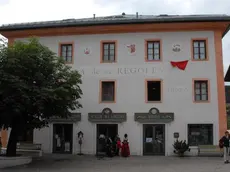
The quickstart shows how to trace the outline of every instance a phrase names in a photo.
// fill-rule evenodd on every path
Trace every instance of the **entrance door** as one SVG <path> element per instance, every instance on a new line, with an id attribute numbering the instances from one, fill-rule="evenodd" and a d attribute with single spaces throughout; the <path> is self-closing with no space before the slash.
<path id="1" fill-rule="evenodd" d="M 165 155 L 165 125 L 163 124 L 144 124 L 143 127 L 143 154 L 146 155 Z"/>
<path id="2" fill-rule="evenodd" d="M 96 149 L 97 153 L 100 149 L 98 141 L 99 143 L 99 137 L 101 134 L 105 135 L 106 138 L 110 137 L 114 143 L 115 138 L 118 133 L 118 124 L 97 124 L 97 142 L 96 140 L 97 146 L 97 151 Z"/>
<path id="3" fill-rule="evenodd" d="M 70 153 L 71 155 L 72 151 L 73 133 L 73 124 L 53 124 L 53 153 Z"/>

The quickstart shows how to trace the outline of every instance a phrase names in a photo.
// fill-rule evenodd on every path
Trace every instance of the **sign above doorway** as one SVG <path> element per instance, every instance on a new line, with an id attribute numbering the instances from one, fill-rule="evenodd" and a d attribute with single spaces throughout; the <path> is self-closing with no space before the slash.
<path id="1" fill-rule="evenodd" d="M 71 115 L 67 118 L 63 118 L 53 117 L 49 119 L 49 122 L 53 122 L 51 123 L 58 122 L 77 122 L 81 121 L 81 113 L 71 113 Z"/>
<path id="2" fill-rule="evenodd" d="M 148 113 L 135 113 L 134 118 L 134 120 L 141 123 L 150 122 L 160 122 L 165 123 L 172 122 L 174 119 L 174 114 L 173 112 L 169 113 L 161 112 L 156 108 L 151 108 Z"/>
<path id="3" fill-rule="evenodd" d="M 91 122 L 117 122 L 119 123 L 124 122 L 127 120 L 127 116 L 126 113 L 113 113 L 111 109 L 109 108 L 104 108 L 101 113 L 88 113 L 88 120 Z"/>

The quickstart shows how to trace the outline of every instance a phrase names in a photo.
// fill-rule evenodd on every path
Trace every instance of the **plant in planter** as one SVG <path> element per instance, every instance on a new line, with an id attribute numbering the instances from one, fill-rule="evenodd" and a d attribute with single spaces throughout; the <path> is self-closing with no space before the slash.
<path id="1" fill-rule="evenodd" d="M 190 151 L 189 146 L 184 139 L 184 141 L 181 140 L 180 142 L 178 139 L 174 142 L 173 146 L 175 150 L 174 149 L 174 153 L 180 155 L 178 156 L 183 157 L 185 152 L 188 151 Z"/>

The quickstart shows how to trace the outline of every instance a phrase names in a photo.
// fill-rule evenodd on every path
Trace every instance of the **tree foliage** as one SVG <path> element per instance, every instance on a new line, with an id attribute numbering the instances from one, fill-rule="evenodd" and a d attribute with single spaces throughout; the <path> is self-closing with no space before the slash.
<path id="1" fill-rule="evenodd" d="M 69 66 L 65 65 L 64 60 L 56 55 L 46 47 L 39 43 L 37 39 L 31 37 L 27 43 L 18 41 L 11 46 L 2 48 L 0 51 L 0 127 L 6 128 L 11 127 L 11 135 L 15 134 L 16 136 L 12 136 L 13 142 L 17 141 L 16 138 L 21 128 L 40 128 L 46 125 L 51 117 L 57 116 L 55 117 L 67 118 L 70 114 L 70 110 L 74 110 L 82 107 L 78 100 L 81 98 L 82 92 L 80 88 L 81 80 L 81 76 L 77 71 L 73 70 Z M 11 140 L 11 136 L 10 137 L 8 147 Z M 15 154 L 14 151 L 11 155 Z"/>

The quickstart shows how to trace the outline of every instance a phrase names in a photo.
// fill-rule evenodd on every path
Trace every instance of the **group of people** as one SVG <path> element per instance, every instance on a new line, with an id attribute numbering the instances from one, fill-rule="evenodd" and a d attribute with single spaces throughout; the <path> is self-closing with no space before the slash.
<path id="1" fill-rule="evenodd" d="M 222 150 L 223 147 L 224 151 L 224 163 L 229 163 L 230 146 L 230 135 L 228 131 L 226 131 L 224 136 L 219 140 L 219 146 Z"/>
<path id="2" fill-rule="evenodd" d="M 130 156 L 130 151 L 129 144 L 128 135 L 126 134 L 125 133 L 124 138 L 122 142 L 121 141 L 118 135 L 117 135 L 115 139 L 116 149 L 116 155 L 119 156 L 126 157 Z"/>
<path id="3" fill-rule="evenodd" d="M 129 145 L 128 136 L 129 135 L 125 134 L 123 140 L 122 142 L 118 134 L 112 141 L 111 137 L 105 137 L 104 133 L 99 136 L 99 147 L 98 156 L 100 157 L 104 157 L 105 155 L 109 157 L 120 156 L 125 157 L 129 157 L 130 153 Z"/>

